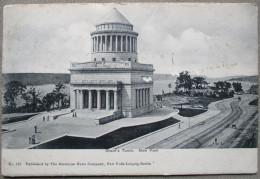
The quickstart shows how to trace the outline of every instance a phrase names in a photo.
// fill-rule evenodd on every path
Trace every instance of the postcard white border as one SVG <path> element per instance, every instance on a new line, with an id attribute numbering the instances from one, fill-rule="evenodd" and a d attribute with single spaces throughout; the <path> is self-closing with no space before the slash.
<path id="1" fill-rule="evenodd" d="M 257 148 L 253 149 L 163 149 L 153 152 L 141 152 L 137 149 L 132 152 L 125 152 L 122 150 L 118 150 L 113 152 L 109 152 L 105 150 L 34 150 L 23 149 L 21 150 L 13 149 L 2 149 L 2 171 L 4 176 L 54 176 L 101 175 L 182 175 L 205 174 L 242 174 L 257 173 Z M 70 164 L 74 163 L 76 165 L 59 165 L 59 163 L 63 164 L 70 163 Z M 87 165 L 77 165 L 77 163 L 84 163 Z M 57 165 L 51 165 L 50 162 L 57 163 Z M 108 163 L 113 163 L 116 165 L 108 165 Z M 95 165 L 103 163 L 106 165 Z M 119 165 L 119 163 L 124 163 L 124 165 Z"/>

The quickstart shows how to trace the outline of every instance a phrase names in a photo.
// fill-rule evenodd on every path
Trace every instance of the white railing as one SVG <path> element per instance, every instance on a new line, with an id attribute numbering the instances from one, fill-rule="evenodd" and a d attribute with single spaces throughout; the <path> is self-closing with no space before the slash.
<path id="1" fill-rule="evenodd" d="M 131 63 L 128 61 L 124 61 L 126 62 L 94 62 L 78 63 L 71 63 L 71 68 L 74 69 L 81 69 L 98 68 L 131 68 Z"/>
<path id="2" fill-rule="evenodd" d="M 138 69 L 142 69 L 153 70 L 153 65 L 147 64 L 134 63 L 130 61 L 114 62 L 102 62 L 98 61 L 100 62 L 95 62 L 77 63 L 71 63 L 70 68 L 73 69 L 87 69 L 104 68 L 113 68 L 111 69 L 121 68 L 128 69 L 126 68 Z"/>

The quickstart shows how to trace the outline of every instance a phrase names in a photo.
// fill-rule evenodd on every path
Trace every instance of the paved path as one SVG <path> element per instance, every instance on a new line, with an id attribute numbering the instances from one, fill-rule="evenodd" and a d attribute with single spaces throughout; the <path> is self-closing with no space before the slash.
<path id="1" fill-rule="evenodd" d="M 42 143 L 48 141 L 67 135 L 72 136 L 94 138 L 98 137 L 122 127 L 140 125 L 155 122 L 166 119 L 173 116 L 178 111 L 175 111 L 171 108 L 161 108 L 136 118 L 124 118 L 102 125 L 96 125 L 93 118 L 94 113 L 85 117 L 81 115 L 76 118 L 69 117 L 73 115 L 71 114 L 66 115 L 58 118 L 56 120 L 43 122 L 43 115 L 40 115 L 29 121 L 17 123 L 16 124 L 4 125 L 3 128 L 10 129 L 15 129 L 15 131 L 2 134 L 2 148 L 8 148 L 19 149 L 32 147 L 32 144 L 29 144 L 29 137 L 35 134 L 37 141 Z M 34 126 L 38 126 L 38 133 L 34 134 Z M 103 113 L 99 115 L 104 115 Z"/>

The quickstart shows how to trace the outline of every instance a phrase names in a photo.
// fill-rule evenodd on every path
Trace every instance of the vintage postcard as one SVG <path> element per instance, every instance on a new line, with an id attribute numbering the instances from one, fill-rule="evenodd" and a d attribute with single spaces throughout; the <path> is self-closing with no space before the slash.
<path id="1" fill-rule="evenodd" d="M 123 175 L 169 175 L 257 173 L 258 99 L 258 36 L 257 21 L 258 9 L 256 4 L 242 3 L 136 3 L 115 4 L 85 3 L 83 4 L 40 4 L 6 5 L 3 10 L 3 48 L 2 71 L 3 85 L 2 100 L 2 174 L 6 176 Z"/>

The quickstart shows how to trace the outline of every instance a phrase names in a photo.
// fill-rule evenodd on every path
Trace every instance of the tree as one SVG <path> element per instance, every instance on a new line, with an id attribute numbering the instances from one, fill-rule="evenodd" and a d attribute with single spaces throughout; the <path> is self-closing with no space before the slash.
<path id="1" fill-rule="evenodd" d="M 51 111 L 51 106 L 54 106 L 55 101 L 54 98 L 54 93 L 48 93 L 43 97 L 42 102 L 42 104 L 45 110 L 49 111 L 50 109 Z"/>
<path id="2" fill-rule="evenodd" d="M 36 91 L 35 88 L 31 87 L 31 88 L 27 90 L 27 91 L 22 94 L 22 98 L 24 99 L 26 103 L 25 104 L 25 108 L 26 112 L 34 112 L 38 111 L 38 105 L 41 104 L 41 100 L 40 97 L 41 93 Z"/>
<path id="3" fill-rule="evenodd" d="M 64 93 L 64 89 L 67 87 L 63 84 L 59 83 L 55 85 L 55 89 L 53 90 L 54 100 L 57 104 L 58 108 L 60 107 L 60 103 L 62 108 L 63 108 L 65 103 L 65 101 L 64 101 L 67 95 Z"/>
<path id="4" fill-rule="evenodd" d="M 15 112 L 16 106 L 17 108 L 16 100 L 18 96 L 21 96 L 26 89 L 26 86 L 21 83 L 22 82 L 16 81 L 10 81 L 4 85 L 4 99 L 6 106 L 7 109 L 6 112 Z"/>
<path id="5" fill-rule="evenodd" d="M 242 92 L 243 91 L 241 83 L 237 82 L 233 82 L 232 85 L 234 89 L 235 92 Z"/>
<path id="6" fill-rule="evenodd" d="M 183 88 L 185 93 L 186 92 L 188 91 L 186 90 L 190 90 L 192 87 L 192 80 L 188 71 L 184 71 L 182 72 L 181 72 L 177 78 L 175 84 L 176 82 L 176 88 L 177 92 L 180 88 Z"/>
<path id="7" fill-rule="evenodd" d="M 201 89 L 203 84 L 204 84 L 204 86 L 205 88 L 205 84 L 208 82 L 206 82 L 204 77 L 197 76 L 193 78 L 192 81 L 195 86 L 196 89 Z"/>
<path id="8" fill-rule="evenodd" d="M 251 86 L 249 90 L 248 89 L 249 93 L 254 94 L 258 94 L 258 84 L 254 84 L 252 85 Z"/>
<path id="9" fill-rule="evenodd" d="M 231 88 L 231 83 L 226 81 L 219 81 L 214 83 L 215 85 L 216 93 L 219 94 L 220 98 L 225 98 L 230 96 L 231 95 L 233 94 L 231 93 L 229 93 L 229 89 Z"/>

